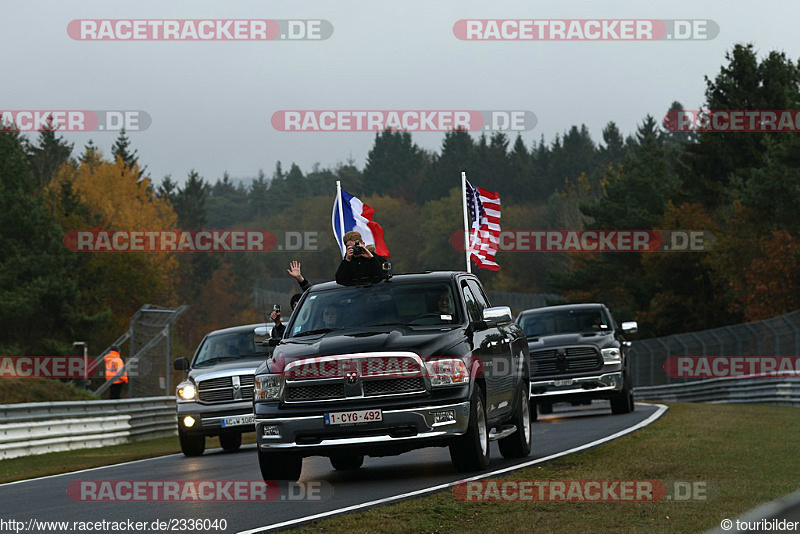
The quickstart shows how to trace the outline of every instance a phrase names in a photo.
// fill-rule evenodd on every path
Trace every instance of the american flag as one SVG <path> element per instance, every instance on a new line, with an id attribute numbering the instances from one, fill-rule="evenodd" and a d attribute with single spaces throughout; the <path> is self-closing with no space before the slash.
<path id="1" fill-rule="evenodd" d="M 480 268 L 484 268 L 495 271 L 501 269 L 494 259 L 499 245 L 501 206 L 499 194 L 487 191 L 481 188 L 474 187 L 466 180 L 466 200 L 472 229 L 469 236 L 470 244 L 470 258 Z"/>

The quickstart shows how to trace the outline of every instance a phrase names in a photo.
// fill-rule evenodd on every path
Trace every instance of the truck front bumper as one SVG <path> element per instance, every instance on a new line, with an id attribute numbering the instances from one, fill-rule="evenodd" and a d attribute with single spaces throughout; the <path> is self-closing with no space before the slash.
<path id="1" fill-rule="evenodd" d="M 245 400 L 213 405 L 205 405 L 194 402 L 180 402 L 177 406 L 178 425 L 181 432 L 191 435 L 217 435 L 221 433 L 242 432 L 250 432 L 254 431 L 252 400 Z M 235 420 L 236 426 L 223 426 L 224 419 Z M 195 422 L 191 427 L 186 424 L 186 416 L 190 417 Z M 251 422 L 242 424 L 244 419 Z"/>
<path id="2" fill-rule="evenodd" d="M 539 381 L 530 381 L 530 398 L 555 397 L 565 395 L 590 395 L 596 393 L 612 393 L 622 391 L 624 383 L 622 371 L 592 376 L 587 376 L 574 378 L 554 379 Z"/>
<path id="3" fill-rule="evenodd" d="M 469 425 L 470 401 L 458 403 L 382 411 L 382 421 L 347 425 L 326 425 L 324 413 L 310 416 L 292 417 L 256 418 L 257 443 L 260 450 L 283 450 L 302 451 L 308 455 L 318 452 L 328 451 L 332 448 L 365 448 L 404 443 L 414 443 L 422 441 L 440 442 L 465 433 Z"/>

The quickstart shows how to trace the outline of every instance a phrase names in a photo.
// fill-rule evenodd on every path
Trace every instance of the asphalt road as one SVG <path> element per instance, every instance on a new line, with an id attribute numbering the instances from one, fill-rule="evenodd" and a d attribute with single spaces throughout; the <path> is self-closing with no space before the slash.
<path id="1" fill-rule="evenodd" d="M 431 448 L 414 451 L 398 456 L 366 459 L 362 468 L 354 472 L 336 472 L 325 457 L 305 458 L 301 481 L 291 488 L 282 487 L 266 493 L 271 500 L 267 502 L 160 501 L 138 501 L 109 502 L 87 501 L 81 497 L 80 483 L 88 481 L 261 481 L 255 445 L 246 445 L 237 453 L 226 453 L 216 449 L 194 458 L 174 455 L 74 473 L 0 485 L 0 531 L 14 531 L 6 521 L 11 520 L 24 522 L 22 533 L 35 526 L 27 521 L 67 521 L 69 528 L 63 530 L 51 525 L 38 531 L 63 532 L 113 531 L 109 525 L 79 525 L 75 528 L 73 522 L 129 521 L 147 523 L 140 532 L 182 531 L 187 532 L 256 532 L 273 527 L 286 528 L 315 516 L 321 517 L 445 489 L 451 484 L 466 477 L 452 467 L 447 448 Z M 607 403 L 573 408 L 567 405 L 556 405 L 553 415 L 541 417 L 533 426 L 533 451 L 527 459 L 510 461 L 502 458 L 496 444 L 492 443 L 492 462 L 486 476 L 499 470 L 510 470 L 521 464 L 545 461 L 550 457 L 581 447 L 602 445 L 599 441 L 636 426 L 662 412 L 655 406 L 638 404 L 635 413 L 612 416 Z M 191 524 L 175 522 L 166 529 L 152 522 L 182 519 L 224 519 L 227 524 L 190 529 Z M 102 496 L 103 486 L 95 484 L 97 498 Z M 117 495 L 128 495 L 131 491 L 125 490 Z"/>

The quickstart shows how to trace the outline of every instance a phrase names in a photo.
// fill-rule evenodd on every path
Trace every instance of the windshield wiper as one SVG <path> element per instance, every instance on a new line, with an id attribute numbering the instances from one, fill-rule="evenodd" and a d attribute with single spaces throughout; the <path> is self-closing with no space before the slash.
<path id="1" fill-rule="evenodd" d="M 195 365 L 206 365 L 215 363 L 226 360 L 235 359 L 239 358 L 241 356 L 219 356 L 221 357 L 216 357 L 199 362 Z"/>
<path id="2" fill-rule="evenodd" d="M 291 337 L 295 338 L 307 336 L 319 334 L 323 334 L 331 332 L 339 329 L 327 328 L 320 328 L 322 329 L 317 329 L 299 333 Z"/>

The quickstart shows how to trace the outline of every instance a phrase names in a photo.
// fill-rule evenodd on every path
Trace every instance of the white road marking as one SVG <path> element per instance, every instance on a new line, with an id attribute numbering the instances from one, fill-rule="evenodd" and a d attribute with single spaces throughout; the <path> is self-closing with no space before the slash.
<path id="1" fill-rule="evenodd" d="M 613 440 L 647 426 L 659 418 L 667 411 L 668 407 L 660 404 L 638 403 L 642 405 L 651 405 L 657 408 L 656 412 L 646 419 L 630 427 L 611 435 L 577 447 L 538 459 L 456 481 L 442 484 L 394 496 L 371 501 L 278 523 L 238 532 L 237 534 L 251 534 L 284 528 L 306 522 L 367 508 L 446 489 L 462 482 L 483 479 L 548 461 L 577 452 L 582 451 Z"/>

